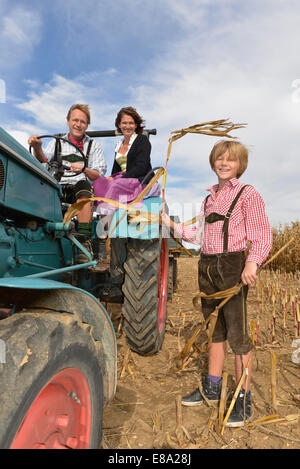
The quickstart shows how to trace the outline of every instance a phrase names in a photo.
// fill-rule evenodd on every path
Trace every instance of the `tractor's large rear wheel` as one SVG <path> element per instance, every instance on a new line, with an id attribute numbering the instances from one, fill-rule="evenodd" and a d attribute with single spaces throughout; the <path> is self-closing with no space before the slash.
<path id="1" fill-rule="evenodd" d="M 149 355 L 158 352 L 162 346 L 165 332 L 168 277 L 168 253 L 167 240 L 165 238 L 148 240 L 128 239 L 128 246 L 127 259 L 124 265 L 125 271 L 125 280 L 123 285 L 124 301 L 123 309 L 124 321 L 124 331 L 129 345 L 132 350 L 142 355 Z"/>
<path id="2" fill-rule="evenodd" d="M 99 448 L 102 436 L 103 390 L 102 373 L 98 358 L 98 346 L 90 333 L 90 326 L 80 322 L 71 315 L 63 313 L 32 312 L 20 313 L 0 322 L 0 337 L 5 343 L 5 363 L 0 365 L 0 406 L 1 410 L 0 429 L 0 447 L 16 449 L 76 449 Z"/>

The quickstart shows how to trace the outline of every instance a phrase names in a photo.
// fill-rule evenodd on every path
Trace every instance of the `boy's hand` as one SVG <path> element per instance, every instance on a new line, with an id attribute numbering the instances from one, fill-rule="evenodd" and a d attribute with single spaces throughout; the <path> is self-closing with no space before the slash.
<path id="1" fill-rule="evenodd" d="M 161 218 L 162 223 L 167 227 L 170 227 L 171 225 L 171 220 L 169 216 L 165 213 L 162 213 Z"/>
<path id="2" fill-rule="evenodd" d="M 241 278 L 243 282 L 245 285 L 254 286 L 256 282 L 257 278 L 256 271 L 257 273 L 257 265 L 255 262 L 249 261 L 250 262 L 246 262 L 245 267 L 242 273 Z"/>

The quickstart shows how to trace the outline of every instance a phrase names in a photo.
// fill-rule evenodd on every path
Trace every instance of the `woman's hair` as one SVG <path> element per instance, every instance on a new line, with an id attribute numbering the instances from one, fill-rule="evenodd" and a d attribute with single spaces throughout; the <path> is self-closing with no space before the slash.
<path id="1" fill-rule="evenodd" d="M 212 149 L 209 157 L 209 161 L 212 169 L 214 170 L 215 163 L 217 158 L 222 155 L 228 150 L 230 156 L 234 158 L 239 160 L 239 168 L 238 172 L 237 177 L 238 178 L 244 173 L 247 167 L 248 163 L 248 149 L 244 145 L 239 142 L 233 141 L 222 140 L 216 143 Z"/>
<path id="2" fill-rule="evenodd" d="M 90 113 L 89 106 L 84 104 L 75 104 L 70 107 L 70 108 L 67 115 L 67 120 L 69 120 L 71 115 L 71 113 L 72 111 L 77 109 L 81 111 L 86 114 L 87 118 L 87 121 L 88 125 L 89 125 L 91 121 L 90 117 Z"/>
<path id="3" fill-rule="evenodd" d="M 122 118 L 124 114 L 131 116 L 137 126 L 135 132 L 138 134 L 142 133 L 144 128 L 144 122 L 145 122 L 142 118 L 137 112 L 135 108 L 128 106 L 130 107 L 123 107 L 118 113 L 115 121 L 115 125 L 118 131 L 121 132 L 121 130 L 119 126 Z"/>

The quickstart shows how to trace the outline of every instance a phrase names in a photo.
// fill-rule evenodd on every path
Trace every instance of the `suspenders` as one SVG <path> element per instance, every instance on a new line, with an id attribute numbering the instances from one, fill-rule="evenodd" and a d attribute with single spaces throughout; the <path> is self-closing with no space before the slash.
<path id="1" fill-rule="evenodd" d="M 237 202 L 243 191 L 248 185 L 244 185 L 240 190 L 233 201 L 226 215 L 221 215 L 215 212 L 211 213 L 209 216 L 205 217 L 205 222 L 209 223 L 213 223 L 219 221 L 224 221 L 222 229 L 223 237 L 224 237 L 223 248 L 223 253 L 227 253 L 228 251 L 228 237 L 229 219 Z M 209 195 L 205 198 L 204 212 L 205 213 L 206 206 Z"/>
<path id="2" fill-rule="evenodd" d="M 62 156 L 61 153 L 61 141 L 57 139 L 56 141 L 54 155 L 54 159 L 58 160 L 57 159 Z M 92 139 L 90 140 L 89 141 L 86 155 L 87 163 L 88 165 L 88 160 L 90 153 L 93 141 Z M 71 155 L 62 155 L 65 156 L 73 156 Z M 88 180 L 87 179 L 86 175 L 84 175 L 86 180 Z"/>
<path id="3" fill-rule="evenodd" d="M 93 141 L 94 140 L 90 140 L 89 143 L 87 150 L 87 152 L 86 156 L 87 160 L 88 160 L 90 153 L 91 148 Z"/>
<path id="4" fill-rule="evenodd" d="M 59 154 L 60 157 L 61 151 L 61 144 L 60 140 L 56 140 L 55 149 L 55 154 L 54 152 L 56 159 Z M 92 138 L 89 142 L 88 146 L 87 151 L 86 157 L 88 161 L 88 159 L 90 154 L 91 148 L 93 142 Z"/>

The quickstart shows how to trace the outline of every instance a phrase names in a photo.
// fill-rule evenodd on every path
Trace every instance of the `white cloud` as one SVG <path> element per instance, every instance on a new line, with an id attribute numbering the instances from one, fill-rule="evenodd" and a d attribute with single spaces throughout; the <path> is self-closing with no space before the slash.
<path id="1" fill-rule="evenodd" d="M 66 125 L 66 116 L 69 108 L 74 102 L 92 104 L 91 109 L 92 121 L 93 125 L 99 125 L 107 122 L 107 116 L 110 115 L 110 122 L 112 122 L 111 114 L 112 114 L 113 105 L 102 100 L 103 92 L 101 85 L 97 85 L 97 80 L 95 80 L 95 73 L 90 74 L 82 74 L 72 79 L 68 79 L 56 73 L 51 81 L 28 93 L 28 99 L 22 103 L 15 106 L 31 117 L 34 123 L 49 130 L 58 131 L 61 127 Z"/>
<path id="2" fill-rule="evenodd" d="M 20 5 L 11 7 L 11 3 L 4 1 L 0 6 L 0 67 L 5 70 L 12 68 L 20 67 L 24 62 L 30 58 L 35 46 L 38 44 L 41 38 L 42 26 L 41 16 L 37 10 L 31 10 Z"/>
<path id="3" fill-rule="evenodd" d="M 4 80 L 2 79 L 0 79 L 0 103 L 5 103 L 6 101 L 6 84 Z"/>
<path id="4" fill-rule="evenodd" d="M 34 80 L 29 80 L 28 85 L 30 88 L 27 99 L 22 102 L 15 105 L 22 113 L 25 119 L 16 121 L 5 126 L 7 131 L 13 134 L 17 140 L 25 146 L 30 135 L 36 134 L 38 135 L 60 133 L 67 131 L 66 115 L 69 108 L 74 102 L 89 104 L 91 112 L 91 121 L 90 130 L 113 129 L 114 125 L 115 116 L 121 105 L 105 101 L 103 98 L 105 94 L 105 86 L 102 85 L 116 73 L 110 69 L 101 73 L 96 72 L 86 73 L 82 73 L 72 79 L 68 79 L 60 75 L 55 74 L 49 83 L 41 84 Z M 110 166 L 112 161 L 114 152 L 115 139 L 102 139 L 102 145 L 109 164 Z"/>
<path id="5" fill-rule="evenodd" d="M 281 8 L 271 10 L 261 7 L 248 15 L 226 22 L 227 12 L 223 11 L 224 21 L 219 17 L 220 29 L 206 23 L 206 31 L 212 26 L 212 33 L 206 37 L 201 30 L 178 43 L 171 54 L 162 56 L 156 63 L 151 64 L 152 84 L 142 85 L 134 90 L 138 106 L 164 136 L 172 130 L 208 120 L 229 118 L 234 122 L 248 122 L 247 128 L 234 133 L 251 149 L 248 168 L 243 180 L 256 186 L 265 199 L 270 219 L 273 224 L 299 219 L 300 197 L 297 168 L 298 162 L 300 103 L 291 97 L 295 90 L 291 88 L 294 79 L 298 78 L 298 59 L 291 51 L 290 45 L 300 46 L 298 22 L 300 12 L 299 5 L 294 3 L 294 10 L 288 8 L 285 2 L 276 2 Z M 197 177 L 202 184 L 204 179 L 209 180 L 213 175 L 208 164 L 209 151 L 217 138 L 188 135 L 174 144 L 168 169 L 175 173 L 181 170 L 193 183 Z M 179 197 L 183 201 L 190 201 L 191 194 L 182 188 L 174 194 L 170 191 L 171 197 Z M 155 137 L 154 147 L 162 148 L 164 139 Z"/>
<path id="6" fill-rule="evenodd" d="M 38 85 L 34 77 L 28 97 L 18 106 L 25 116 L 31 116 L 31 125 L 47 130 L 59 131 L 65 124 L 66 111 L 73 102 L 88 102 L 91 106 L 93 128 L 113 128 L 115 114 L 122 105 L 134 105 L 146 120 L 147 127 L 157 127 L 158 135 L 151 138 L 153 164 L 157 166 L 165 163 L 170 131 L 209 120 L 228 118 L 234 122 L 248 122 L 247 128 L 233 133 L 251 148 L 248 170 L 242 180 L 255 186 L 263 195 L 272 224 L 285 223 L 299 218 L 300 194 L 298 179 L 300 101 L 296 99 L 298 91 L 294 83 L 300 76 L 298 54 L 300 43 L 299 21 L 300 5 L 295 1 L 272 0 L 245 2 L 234 0 L 192 0 L 178 3 L 171 0 L 148 2 L 137 0 L 129 3 L 88 1 L 85 6 L 92 14 L 83 19 L 80 11 L 74 8 L 74 14 L 69 14 L 74 0 L 69 0 L 59 11 L 66 24 L 66 43 L 72 44 L 76 30 L 73 26 L 80 22 L 86 32 L 86 42 L 92 37 L 110 50 L 122 52 L 101 70 L 97 68 L 96 57 L 94 71 L 84 71 L 71 79 L 56 73 L 50 82 Z M 204 196 L 206 187 L 214 183 L 214 175 L 208 164 L 208 155 L 217 138 L 188 135 L 174 143 L 168 168 L 167 193 L 169 202 L 198 203 Z M 120 66 L 119 60 L 132 53 L 136 44 L 127 40 L 140 36 L 142 45 L 147 40 L 152 41 L 156 52 L 152 54 L 143 70 L 127 69 Z M 177 25 L 177 34 L 173 32 L 161 48 L 157 45 L 157 34 L 164 26 L 167 11 L 169 24 Z M 131 35 L 124 34 L 129 23 L 137 25 Z M 166 36 L 169 31 L 166 25 Z"/>
<path id="7" fill-rule="evenodd" d="M 12 129 L 6 129 L 6 131 L 22 145 L 27 149 L 28 149 L 28 140 L 29 134 L 23 131 L 19 131 Z"/>
<path id="8" fill-rule="evenodd" d="M 72 80 L 69 80 L 59 75 L 55 75 L 51 83 L 46 84 L 39 89 L 34 91 L 30 91 L 28 95 L 29 100 L 15 106 L 30 115 L 40 125 L 50 128 L 50 129 L 61 126 L 65 119 L 69 101 L 72 105 L 75 95 L 78 102 L 82 102 L 84 86 L 82 84 Z"/>

